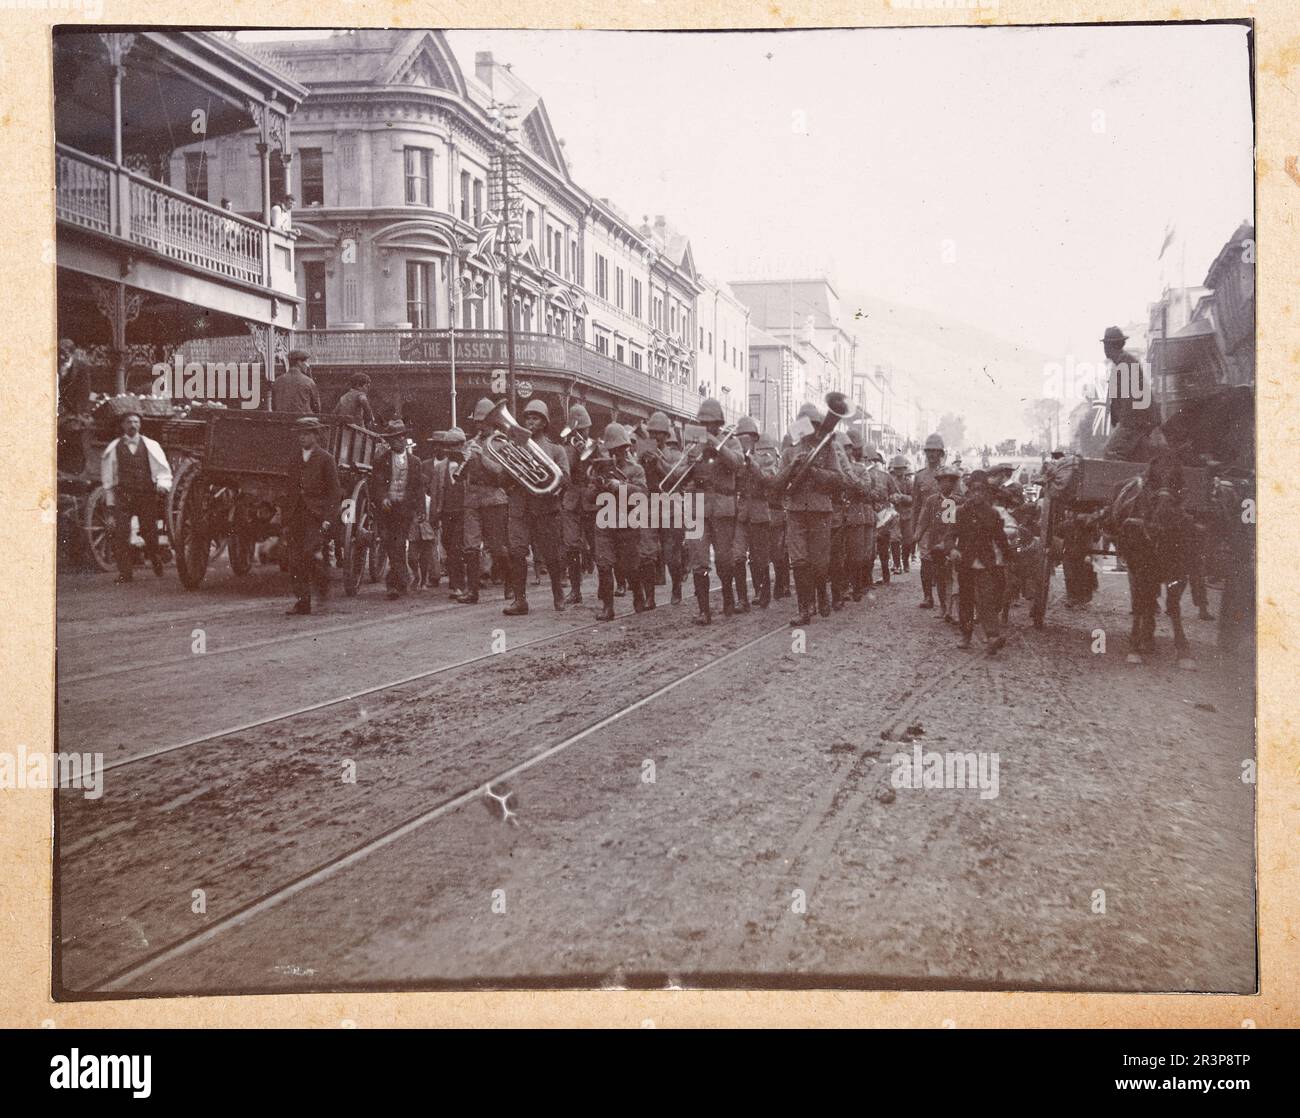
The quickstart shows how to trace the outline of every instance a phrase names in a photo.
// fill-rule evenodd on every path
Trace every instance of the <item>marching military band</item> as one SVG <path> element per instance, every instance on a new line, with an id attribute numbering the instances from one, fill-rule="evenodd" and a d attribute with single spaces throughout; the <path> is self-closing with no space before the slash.
<path id="1" fill-rule="evenodd" d="M 991 653 L 1004 644 L 998 625 L 1026 580 L 1022 558 L 1036 521 L 1007 466 L 967 474 L 947 463 L 942 436 L 932 434 L 923 445 L 927 465 L 912 475 L 906 457 L 894 456 L 887 470 L 881 450 L 865 445 L 860 431 L 842 426 L 851 409 L 842 394 L 830 393 L 824 410 L 805 403 L 780 446 L 747 415 L 728 427 L 719 401 L 703 399 L 696 420 L 680 433 L 661 411 L 633 428 L 611 421 L 595 439 L 588 410 L 575 404 L 558 432 L 544 400 L 530 400 L 517 422 L 504 404 L 481 398 L 468 420 L 469 434 L 459 428 L 433 434 L 431 459 L 421 463 L 400 419 L 387 424 L 374 471 L 378 531 L 389 563 L 387 586 L 390 599 L 441 581 L 435 536 L 440 537 L 452 601 L 478 604 L 485 576 L 504 585 L 505 616 L 528 614 L 529 560 L 549 578 L 554 611 L 583 603 L 584 576 L 595 570 L 599 621 L 617 617 L 615 599 L 630 591 L 634 613 L 657 609 L 656 587 L 670 586 L 671 604 L 680 604 L 687 570 L 692 576 L 697 625 L 713 624 L 712 577 L 719 579 L 723 618 L 753 607 L 764 610 L 793 591 L 796 607 L 790 625 L 807 626 L 909 571 L 914 553 L 920 556 L 921 607 L 960 627 L 962 647 L 969 647 L 977 614 Z M 699 521 L 667 515 L 648 524 L 598 515 L 603 503 L 618 509 L 657 496 L 691 503 Z M 310 590 L 324 564 L 313 552 L 292 563 L 299 600 L 292 613 L 310 612 Z M 329 545 L 329 517 L 322 514 L 322 533 L 293 535 L 298 544 Z M 304 494 L 315 509 L 323 495 Z"/>

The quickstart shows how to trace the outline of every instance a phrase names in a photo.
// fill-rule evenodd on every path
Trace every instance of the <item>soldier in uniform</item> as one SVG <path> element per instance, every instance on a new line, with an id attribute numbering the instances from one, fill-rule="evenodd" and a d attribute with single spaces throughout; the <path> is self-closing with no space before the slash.
<path id="1" fill-rule="evenodd" d="M 316 417 L 303 417 L 293 425 L 300 445 L 290 459 L 288 474 L 289 492 L 284 506 L 286 535 L 292 582 L 297 602 L 287 613 L 291 615 L 308 615 L 312 612 L 311 587 L 314 580 L 322 599 L 328 595 L 328 575 L 318 553 L 329 538 L 332 526 L 338 517 L 342 495 L 335 462 L 331 455 L 319 445 L 319 434 L 324 427 Z"/>
<path id="2" fill-rule="evenodd" d="M 699 612 L 694 621 L 699 624 L 711 624 L 709 592 L 710 551 L 721 582 L 724 617 L 735 613 L 733 557 L 735 530 L 737 476 L 743 464 L 743 456 L 733 440 L 723 441 L 719 436 L 725 420 L 721 406 L 716 399 L 706 398 L 700 406 L 696 421 L 706 429 L 708 438 L 699 452 L 701 456 L 685 485 L 689 493 L 703 493 L 703 531 L 698 538 L 687 541 L 689 561 L 692 571 Z"/>
<path id="3" fill-rule="evenodd" d="M 787 544 L 795 587 L 798 613 L 791 621 L 792 627 L 811 623 L 814 608 L 825 618 L 832 612 L 826 586 L 829 569 L 832 495 L 838 493 L 844 479 L 831 440 L 808 464 L 797 484 L 787 492 L 796 472 L 811 456 L 819 439 L 815 430 L 783 452 L 781 469 L 775 483 L 784 494 L 787 519 Z M 816 428 L 823 417 L 815 405 L 805 404 L 800 409 L 798 418 L 808 418 Z"/>
<path id="4" fill-rule="evenodd" d="M 787 521 L 783 495 L 774 483 L 775 476 L 767 488 L 770 519 L 770 553 L 775 575 L 772 591 L 773 601 L 788 597 L 790 592 L 790 564 L 786 543 Z M 774 473 L 779 468 L 780 448 L 771 436 L 764 434 L 759 440 L 758 451 L 772 456 Z"/>
<path id="5" fill-rule="evenodd" d="M 769 490 L 776 473 L 776 466 L 770 451 L 759 451 L 760 439 L 757 424 L 750 416 L 742 416 L 737 425 L 736 436 L 742 448 L 744 464 L 738 477 L 736 531 L 733 555 L 733 567 L 737 603 L 742 612 L 748 612 L 749 607 L 746 581 L 746 556 L 748 556 L 753 579 L 757 605 L 765 610 L 771 602 L 770 564 L 771 560 L 771 515 L 769 505 Z"/>
<path id="6" fill-rule="evenodd" d="M 912 485 L 912 515 L 911 534 L 919 549 L 921 582 L 924 599 L 918 604 L 921 608 L 933 608 L 933 566 L 927 550 L 921 539 L 920 519 L 930 496 L 938 492 L 937 473 L 944 461 L 945 449 L 942 436 L 936 432 L 926 438 L 924 445 L 926 465 L 914 475 Z"/>
<path id="7" fill-rule="evenodd" d="M 869 536 L 875 531 L 871 500 L 872 486 L 867 466 L 863 460 L 863 437 L 861 431 L 854 429 L 847 433 L 849 466 L 848 508 L 846 512 L 845 537 L 846 578 L 851 598 L 856 602 L 861 601 L 870 571 L 867 549 Z"/>
<path id="8" fill-rule="evenodd" d="M 529 612 L 527 593 L 528 557 L 530 547 L 541 556 L 548 572 L 552 588 L 554 609 L 559 612 L 564 610 L 564 591 L 560 551 L 559 518 L 561 499 L 558 492 L 543 496 L 533 494 L 513 479 L 508 479 L 508 532 L 510 563 L 509 571 L 514 593 L 512 603 L 502 611 L 508 616 L 525 615 Z M 549 409 L 542 399 L 533 399 L 525 406 L 521 419 L 537 446 L 555 462 L 567 479 L 568 460 L 563 447 L 549 439 Z"/>
<path id="9" fill-rule="evenodd" d="M 917 522 L 918 543 L 924 563 L 928 557 L 932 585 L 937 592 L 941 609 L 939 618 L 950 623 L 954 620 L 951 607 L 951 574 L 946 556 L 951 544 L 951 538 L 956 522 L 956 515 L 961 499 L 957 491 L 960 472 L 955 466 L 944 465 L 939 467 L 935 475 L 938 488 L 927 496 Z"/>
<path id="10" fill-rule="evenodd" d="M 659 492 L 662 481 L 681 457 L 680 447 L 670 445 L 670 440 L 677 441 L 668 417 L 662 411 L 655 411 L 646 423 L 647 433 L 655 440 L 656 448 L 643 453 L 639 460 L 645 472 L 648 490 L 652 494 Z M 668 524 L 652 530 L 657 536 L 656 578 L 660 561 L 666 566 L 671 582 L 671 603 L 680 605 L 683 578 L 685 571 L 685 526 Z"/>
<path id="11" fill-rule="evenodd" d="M 504 565 L 508 558 L 507 512 L 508 502 L 502 486 L 504 472 L 483 453 L 483 447 L 491 432 L 485 428 L 483 422 L 494 406 L 491 400 L 483 397 L 476 405 L 470 422 L 476 434 L 466 443 L 463 483 L 465 487 L 463 533 L 466 589 L 452 598 L 463 604 L 478 603 L 482 569 L 482 554 L 485 548 L 491 557 Z"/>
<path id="12" fill-rule="evenodd" d="M 887 586 L 891 584 L 890 556 L 892 542 L 897 532 L 897 518 L 887 518 L 885 523 L 881 524 L 882 514 L 894 510 L 893 499 L 898 491 L 894 478 L 885 471 L 883 454 L 874 448 L 869 456 L 869 473 L 872 490 L 872 526 L 869 533 L 867 562 L 870 582 L 876 559 L 880 562 L 882 583 Z"/>
<path id="13" fill-rule="evenodd" d="M 914 546 L 912 536 L 913 481 L 908 475 L 908 463 L 904 456 L 896 455 L 890 460 L 889 471 L 896 488 L 892 501 L 899 514 L 899 534 L 891 543 L 893 573 L 898 574 L 910 572 L 910 557 Z"/>
<path id="14" fill-rule="evenodd" d="M 639 568 L 642 551 L 642 529 L 610 524 L 609 498 L 598 500 L 595 524 L 595 556 L 598 579 L 598 596 L 603 606 L 596 619 L 603 621 L 614 620 L 615 568 L 621 568 L 633 591 L 634 607 L 638 613 L 645 609 Z M 630 455 L 631 438 L 625 428 L 619 423 L 609 423 L 603 431 L 600 450 L 590 460 L 589 467 L 593 488 L 597 494 L 610 494 L 617 500 L 620 490 L 625 490 L 629 496 L 634 493 L 646 494 L 645 472 Z"/>
<path id="15" fill-rule="evenodd" d="M 452 427 L 443 434 L 447 452 L 445 458 L 435 464 L 435 469 L 442 482 L 434 486 L 440 492 L 439 513 L 441 541 L 447 561 L 448 585 L 451 599 L 456 599 L 466 591 L 464 532 L 464 513 L 463 454 L 465 442 L 464 432 L 459 427 Z"/>
<path id="16" fill-rule="evenodd" d="M 570 591 L 565 600 L 565 604 L 581 604 L 584 552 L 588 547 L 584 521 L 593 498 L 587 476 L 586 464 L 581 457 L 581 448 L 570 444 L 564 447 L 568 463 L 569 482 L 561 496 L 561 528 L 566 567 L 570 582 Z M 575 403 L 569 410 L 568 425 L 574 433 L 590 439 L 591 419 L 584 406 Z"/>

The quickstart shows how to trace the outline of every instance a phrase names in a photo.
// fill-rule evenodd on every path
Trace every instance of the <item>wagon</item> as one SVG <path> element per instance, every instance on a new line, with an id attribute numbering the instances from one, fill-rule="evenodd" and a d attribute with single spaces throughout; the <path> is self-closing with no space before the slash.
<path id="1" fill-rule="evenodd" d="M 1061 556 L 1052 543 L 1071 516 L 1089 516 L 1102 510 L 1112 501 L 1122 483 L 1146 472 L 1147 464 L 1076 456 L 1051 463 L 1041 488 L 1039 565 L 1031 608 L 1031 618 L 1036 628 L 1044 626 L 1052 574 Z M 1196 517 L 1209 515 L 1210 480 L 1203 468 L 1184 466 L 1182 470 L 1184 481 L 1183 506 Z M 1114 555 L 1113 549 L 1088 546 L 1084 553 L 1090 555 Z"/>
<path id="2" fill-rule="evenodd" d="M 201 444 L 184 457 L 176 471 L 166 514 L 181 583 L 190 590 L 201 586 L 210 562 L 224 543 L 234 574 L 244 575 L 250 570 L 258 542 L 282 535 L 283 506 L 289 494 L 289 465 L 298 446 L 294 425 L 299 415 L 230 409 L 208 413 L 203 420 Z M 337 417 L 320 417 L 325 428 L 323 442 L 336 461 L 344 497 L 340 518 L 340 532 L 334 541 L 343 559 L 345 593 L 355 595 L 378 538 L 368 485 L 374 448 L 380 436 Z"/>

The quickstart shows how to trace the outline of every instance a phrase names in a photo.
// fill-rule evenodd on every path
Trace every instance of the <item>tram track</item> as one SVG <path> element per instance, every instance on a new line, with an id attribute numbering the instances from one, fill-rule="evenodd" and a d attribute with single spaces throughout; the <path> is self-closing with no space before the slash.
<path id="1" fill-rule="evenodd" d="M 578 744 L 699 677 L 744 654 L 777 634 L 790 632 L 785 623 L 771 627 L 690 670 L 680 674 L 526 758 L 513 763 L 443 798 L 366 840 L 238 906 L 206 927 L 183 937 L 79 989 L 79 997 L 121 991 L 162 966 L 191 953 L 355 865 L 379 851 L 449 815 L 464 806 L 483 798 L 495 786 L 509 781 Z M 600 622 L 529 642 L 535 644 L 579 631 L 604 626 Z M 412 678 L 421 678 L 450 668 L 444 668 Z M 320 706 L 347 701 L 346 696 Z"/>

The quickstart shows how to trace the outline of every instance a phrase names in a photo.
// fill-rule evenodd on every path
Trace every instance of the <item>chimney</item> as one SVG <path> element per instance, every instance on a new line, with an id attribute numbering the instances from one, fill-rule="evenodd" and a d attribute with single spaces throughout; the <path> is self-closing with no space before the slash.
<path id="1" fill-rule="evenodd" d="M 478 51 L 475 56 L 475 73 L 478 80 L 492 90 L 493 84 L 494 57 L 492 51 Z"/>

